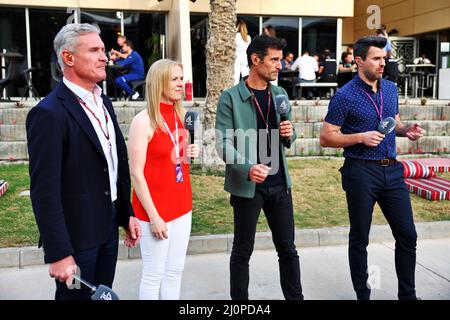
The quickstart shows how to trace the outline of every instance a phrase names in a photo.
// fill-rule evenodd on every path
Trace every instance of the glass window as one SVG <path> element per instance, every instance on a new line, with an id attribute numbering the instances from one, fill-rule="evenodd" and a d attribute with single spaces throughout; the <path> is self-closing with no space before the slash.
<path id="1" fill-rule="evenodd" d="M 208 37 L 208 15 L 204 14 L 191 14 L 190 17 L 191 49 L 192 55 L 192 63 L 193 85 L 193 93 L 195 97 L 206 97 L 206 80 L 207 76 L 206 61 L 205 48 Z"/>
<path id="2" fill-rule="evenodd" d="M 0 28 L 1 32 L 0 41 L 0 50 L 8 52 L 20 54 L 24 56 L 14 61 L 14 63 L 17 67 L 17 71 L 19 72 L 27 68 L 27 61 L 26 56 L 27 52 L 26 45 L 25 11 L 25 8 L 14 8 L 0 7 Z M 6 97 L 17 96 L 21 96 L 24 89 L 25 81 L 21 75 L 14 83 L 7 86 L 6 91 Z M 5 60 L 6 66 L 1 66 L 7 68 L 3 70 L 6 76 L 6 71 L 11 59 L 7 58 Z M 3 98 L 3 92 L 0 92 L 0 97 Z"/>
<path id="3" fill-rule="evenodd" d="M 436 57 L 437 51 L 436 53 L 437 43 L 437 33 L 431 33 L 427 34 L 424 34 L 420 36 L 417 36 L 418 42 L 418 46 L 419 48 L 417 54 L 419 56 L 423 54 L 425 54 L 432 64 L 436 64 Z"/>
<path id="4" fill-rule="evenodd" d="M 298 49 L 299 27 L 299 19 L 296 17 L 263 17 L 263 28 L 270 25 L 275 28 L 276 37 L 285 39 L 287 44 L 284 53 L 289 51 L 293 53 L 296 58 L 298 55 Z"/>
<path id="5" fill-rule="evenodd" d="M 318 54 L 320 56 L 325 49 L 329 49 L 331 53 L 331 58 L 336 58 L 336 48 L 337 44 L 336 40 L 337 34 L 337 19 L 321 18 L 302 18 L 302 50 L 308 50 L 310 53 L 310 55 Z"/>
<path id="6" fill-rule="evenodd" d="M 83 10 L 80 12 L 81 16 L 81 23 L 89 23 L 98 26 L 101 31 L 101 37 L 105 45 L 105 50 L 108 51 L 112 48 L 118 49 L 117 40 L 117 36 L 121 34 L 121 23 L 120 12 L 116 11 L 85 11 Z"/>
<path id="7" fill-rule="evenodd" d="M 29 9 L 30 23 L 31 58 L 32 67 L 39 68 L 32 75 L 35 88 L 40 96 L 45 96 L 55 87 L 58 82 L 52 77 L 51 67 L 51 63 L 56 63 L 56 54 L 53 49 L 53 41 L 56 35 L 67 22 L 68 17 L 73 13 L 68 13 L 64 10 L 36 9 Z M 35 31 L 39 29 L 39 33 Z"/>
<path id="8" fill-rule="evenodd" d="M 237 21 L 241 20 L 241 19 L 245 21 L 247 26 L 248 32 L 252 39 L 256 36 L 259 35 L 259 17 L 257 16 L 253 16 L 237 15 Z"/>
<path id="9" fill-rule="evenodd" d="M 162 51 L 165 46 L 161 44 L 161 40 L 164 39 L 165 31 L 165 14 L 159 13 L 124 12 L 124 28 L 126 38 L 133 42 L 134 48 L 141 56 L 144 61 L 145 70 L 147 71 L 151 64 L 163 56 Z"/>
<path id="10" fill-rule="evenodd" d="M 136 52 L 140 54 L 144 62 L 144 67 L 146 72 L 152 63 L 162 57 L 161 35 L 165 35 L 165 14 L 160 13 L 123 12 L 124 36 L 133 43 L 133 47 Z M 121 11 L 81 11 L 81 21 L 98 25 L 101 31 L 101 37 L 104 43 L 107 52 L 114 48 L 118 51 L 117 36 L 121 34 Z M 115 92 L 112 81 L 107 82 L 107 93 Z"/>

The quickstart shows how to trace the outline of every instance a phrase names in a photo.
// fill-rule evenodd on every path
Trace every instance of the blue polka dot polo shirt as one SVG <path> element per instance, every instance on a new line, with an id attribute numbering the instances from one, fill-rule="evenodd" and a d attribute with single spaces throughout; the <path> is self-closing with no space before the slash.
<path id="1" fill-rule="evenodd" d="M 363 81 L 359 76 L 355 76 L 354 79 L 341 88 L 331 99 L 325 121 L 333 125 L 340 126 L 342 134 L 351 134 L 377 130 L 380 121 L 380 117 L 373 103 L 366 94 L 367 92 L 380 110 L 381 102 L 381 93 L 383 102 L 382 118 L 392 117 L 393 119 L 398 113 L 398 95 L 396 86 L 393 82 L 386 80 L 379 80 L 377 94 L 373 91 L 371 86 Z M 395 129 L 391 133 L 387 134 L 382 142 L 376 147 L 368 147 L 363 144 L 358 144 L 344 148 L 344 157 L 349 158 L 371 160 L 378 160 L 396 157 Z"/>

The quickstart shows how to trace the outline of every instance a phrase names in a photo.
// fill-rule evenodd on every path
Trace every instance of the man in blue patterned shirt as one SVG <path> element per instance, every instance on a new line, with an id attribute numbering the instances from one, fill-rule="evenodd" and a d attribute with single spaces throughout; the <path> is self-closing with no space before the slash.
<path id="1" fill-rule="evenodd" d="M 367 248 L 374 204 L 378 203 L 391 228 L 396 241 L 395 250 L 395 262 L 398 281 L 398 299 L 416 299 L 415 284 L 416 245 L 417 237 L 409 195 L 403 179 L 403 166 L 396 159 L 395 136 L 402 136 L 414 141 L 423 136 L 424 131 L 418 123 L 406 127 L 400 120 L 398 109 L 398 95 L 395 83 L 382 79 L 385 63 L 386 49 L 386 38 L 370 36 L 358 40 L 354 46 L 354 54 L 358 69 L 358 75 L 351 81 L 342 87 L 332 99 L 320 135 L 320 143 L 324 147 L 344 148 L 345 161 L 341 171 L 343 188 L 346 193 L 350 222 L 349 245 L 349 260 L 352 281 L 358 300 L 370 300 L 370 287 L 368 283 Z M 378 131 L 379 123 L 388 117 L 396 118 L 395 130 L 385 135 Z"/>

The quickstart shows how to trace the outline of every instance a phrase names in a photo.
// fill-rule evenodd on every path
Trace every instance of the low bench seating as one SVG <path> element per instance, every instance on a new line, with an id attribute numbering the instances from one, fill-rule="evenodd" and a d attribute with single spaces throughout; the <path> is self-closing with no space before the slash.
<path id="1" fill-rule="evenodd" d="M 450 180 L 436 176 L 436 172 L 450 172 L 450 159 L 442 158 L 421 158 L 419 159 L 399 161 L 404 165 L 404 180 L 410 193 L 413 193 L 428 200 L 435 201 L 450 200 Z"/>
<path id="2" fill-rule="evenodd" d="M 324 87 L 326 88 L 330 88 L 330 97 L 333 96 L 334 92 L 334 88 L 337 88 L 338 86 L 337 82 L 299 82 L 301 83 L 297 83 L 296 86 L 298 89 L 299 97 L 302 97 L 302 89 L 303 87 L 318 88 Z"/>
<path id="3" fill-rule="evenodd" d="M 2 180 L 0 180 L 0 198 L 8 189 L 8 183 L 6 181 Z"/>
<path id="4" fill-rule="evenodd" d="M 413 193 L 425 199 L 435 201 L 450 200 L 450 180 L 444 178 L 436 177 L 430 177 L 432 178 L 412 179 L 405 179 L 405 182 L 408 188 L 410 193 Z"/>

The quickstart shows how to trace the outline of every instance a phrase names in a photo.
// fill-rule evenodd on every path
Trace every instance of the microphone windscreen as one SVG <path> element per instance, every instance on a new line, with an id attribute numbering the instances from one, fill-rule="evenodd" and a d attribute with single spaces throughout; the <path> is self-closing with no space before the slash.
<path id="1" fill-rule="evenodd" d="M 188 111 L 185 116 L 184 123 L 185 129 L 192 131 L 198 128 L 200 124 L 199 113 L 194 111 Z"/>
<path id="2" fill-rule="evenodd" d="M 396 121 L 395 119 L 391 117 L 386 117 L 388 118 L 383 119 L 378 126 L 378 131 L 383 134 L 385 134 L 385 135 L 390 133 L 395 129 L 396 125 Z"/>
<path id="3" fill-rule="evenodd" d="M 91 298 L 93 300 L 119 300 L 119 298 L 116 293 L 109 288 L 103 285 L 99 285 L 96 290 L 94 294 Z"/>
<path id="4" fill-rule="evenodd" d="M 287 114 L 290 110 L 290 106 L 289 101 L 287 96 L 283 94 L 280 94 L 275 96 L 275 107 L 278 114 L 283 115 Z"/>

